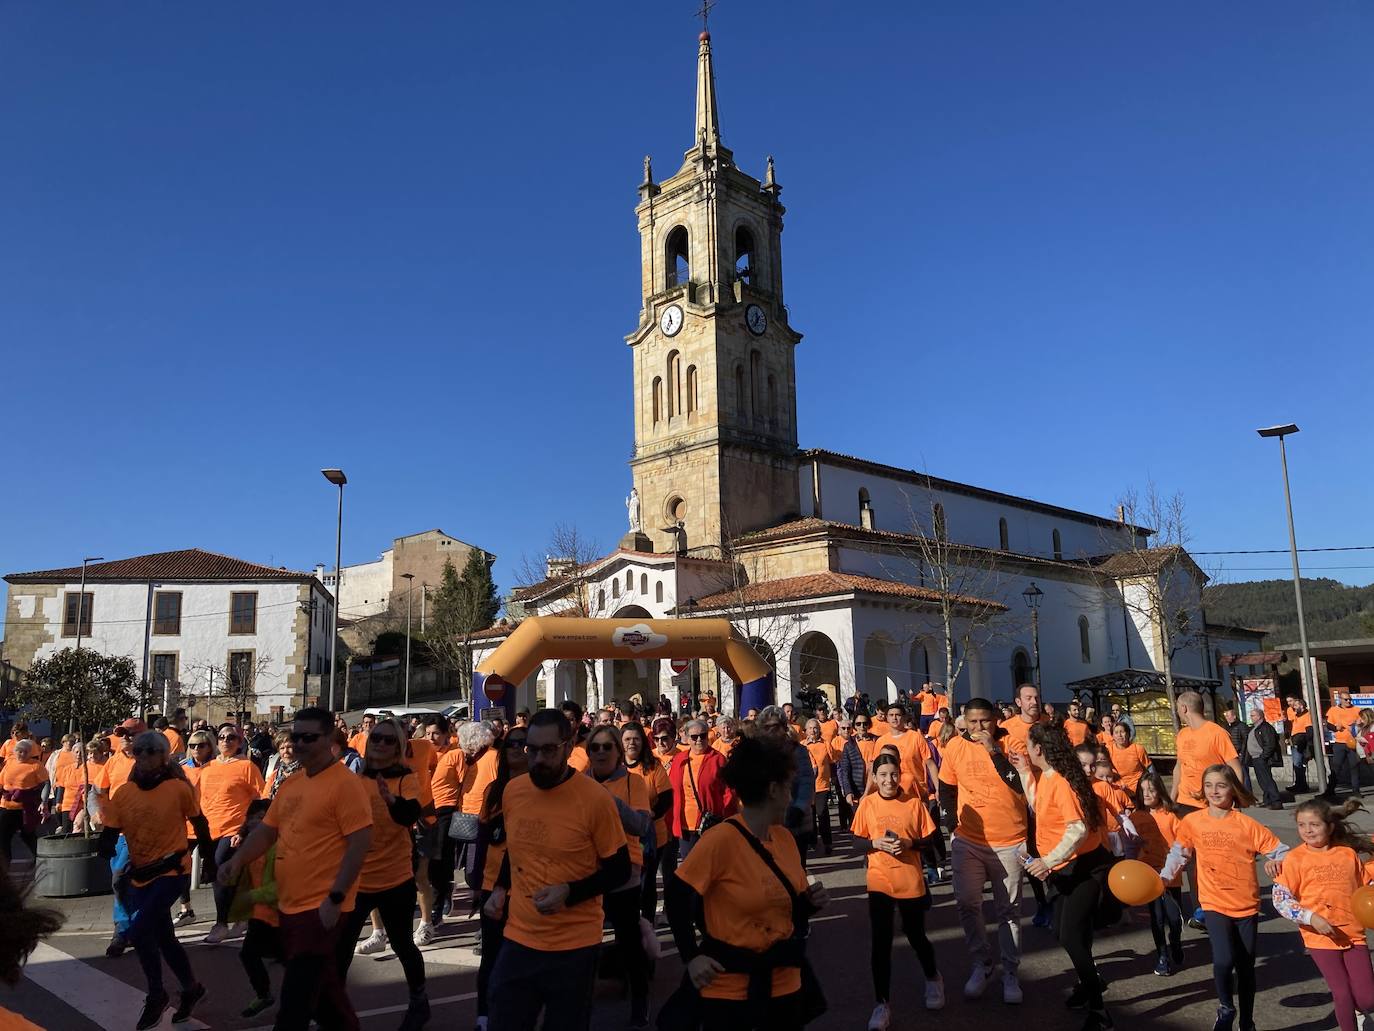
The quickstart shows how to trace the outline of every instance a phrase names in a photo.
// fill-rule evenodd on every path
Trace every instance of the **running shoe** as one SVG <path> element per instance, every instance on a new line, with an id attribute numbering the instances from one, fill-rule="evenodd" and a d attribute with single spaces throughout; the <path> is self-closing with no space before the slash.
<path id="1" fill-rule="evenodd" d="M 411 996 L 408 1007 L 399 1026 L 397 1031 L 420 1031 L 428 1023 L 431 1013 L 427 994 L 422 990 L 420 994 Z"/>
<path id="2" fill-rule="evenodd" d="M 1157 958 L 1157 962 L 1152 972 L 1157 976 L 1170 976 L 1175 972 L 1171 961 L 1167 949 L 1160 949 Z"/>
<path id="3" fill-rule="evenodd" d="M 1003 1001 L 1007 1004 L 1017 1005 L 1023 1003 L 1023 993 L 1016 974 L 1011 972 L 1003 972 Z"/>
<path id="4" fill-rule="evenodd" d="M 981 997 L 984 992 L 995 968 L 990 964 L 981 964 L 975 966 L 964 987 L 964 996 L 969 999 Z"/>
<path id="5" fill-rule="evenodd" d="M 1037 910 L 1032 920 L 1032 926 L 1039 928 L 1050 928 L 1052 925 L 1052 907 L 1048 904 L 1037 906 Z"/>
<path id="6" fill-rule="evenodd" d="M 241 921 L 231 926 L 226 935 L 226 939 L 236 939 L 243 938 L 246 934 L 248 926 L 247 921 Z"/>
<path id="7" fill-rule="evenodd" d="M 415 931 L 413 935 L 413 941 L 415 945 L 420 946 L 428 945 L 434 942 L 436 937 L 434 925 L 431 924 L 421 923 Z"/>
<path id="8" fill-rule="evenodd" d="M 146 1031 L 157 1026 L 161 1023 L 163 1015 L 169 1005 L 169 999 L 164 991 L 155 995 L 150 995 L 146 997 L 143 1009 L 136 1026 L 137 1031 Z"/>
<path id="9" fill-rule="evenodd" d="M 868 1031 L 887 1031 L 891 1021 L 891 1013 L 890 1006 L 886 1003 L 879 1003 L 875 1008 L 868 1023 Z"/>
<path id="10" fill-rule="evenodd" d="M 229 937 L 229 929 L 225 924 L 217 923 L 212 927 L 203 940 L 205 944 L 210 944 L 212 945 L 221 943 Z"/>
<path id="11" fill-rule="evenodd" d="M 180 927 L 196 922 L 196 915 L 193 909 L 187 908 L 179 912 L 173 922 L 174 927 Z"/>
<path id="12" fill-rule="evenodd" d="M 1237 1013 L 1236 1007 L 1222 1005 L 1218 1007 L 1215 1021 L 1213 1031 L 1232 1031 Z"/>
<path id="13" fill-rule="evenodd" d="M 356 946 L 355 952 L 359 955 L 371 955 L 385 951 L 387 947 L 387 938 L 385 932 L 374 930 L 370 936 Z"/>
<path id="14" fill-rule="evenodd" d="M 172 1023 L 180 1023 L 189 1020 L 196 1005 L 205 998 L 207 991 L 203 984 L 196 982 L 190 987 L 182 991 L 178 1005 L 172 1017 Z"/>
<path id="15" fill-rule="evenodd" d="M 123 954 L 131 945 L 128 941 L 121 933 L 116 932 L 112 937 L 105 951 L 106 958 L 117 958 Z"/>
<path id="16" fill-rule="evenodd" d="M 251 1018 L 256 1016 L 273 1006 L 275 1002 L 274 998 L 269 995 L 254 998 L 241 1012 L 241 1016 L 245 1018 Z"/>
<path id="17" fill-rule="evenodd" d="M 1072 1009 L 1079 1009 L 1087 1007 L 1089 1003 L 1089 993 L 1085 986 L 1080 982 L 1074 988 L 1065 1002 L 1066 1007 Z M 1108 987 L 1108 983 L 1098 975 L 1098 981 L 1099 985 L 1098 990 L 1099 994 L 1105 993 Z"/>
<path id="18" fill-rule="evenodd" d="M 1099 1009 L 1089 1009 L 1081 1031 L 1107 1031 L 1115 1026 L 1110 1015 L 1105 1008 Z"/>
<path id="19" fill-rule="evenodd" d="M 927 980 L 925 986 L 925 1006 L 927 1010 L 938 1010 L 944 1007 L 946 1002 L 943 979 L 938 975 L 933 979 Z"/>

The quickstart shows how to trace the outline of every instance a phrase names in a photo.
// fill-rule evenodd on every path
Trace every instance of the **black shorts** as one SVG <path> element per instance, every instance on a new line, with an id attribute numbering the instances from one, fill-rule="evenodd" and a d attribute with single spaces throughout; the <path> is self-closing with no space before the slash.
<path id="1" fill-rule="evenodd" d="M 447 809 L 438 813 L 431 824 L 418 826 L 416 836 L 416 851 L 421 858 L 431 860 L 441 859 L 454 809 Z"/>

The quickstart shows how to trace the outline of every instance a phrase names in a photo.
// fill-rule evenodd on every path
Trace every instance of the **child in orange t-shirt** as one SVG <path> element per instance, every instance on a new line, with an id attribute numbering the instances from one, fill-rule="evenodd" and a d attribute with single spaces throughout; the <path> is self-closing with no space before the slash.
<path id="1" fill-rule="evenodd" d="M 832 839 L 829 809 L 829 802 L 834 770 L 834 757 L 831 744 L 824 740 L 820 721 L 812 717 L 805 725 L 806 735 L 805 746 L 810 756 L 815 775 L 814 790 L 812 805 L 813 842 L 818 836 L 823 854 L 828 857 L 831 853 Z"/>
<path id="2" fill-rule="evenodd" d="M 1266 873 L 1274 877 L 1288 849 L 1270 830 L 1239 810 L 1238 806 L 1254 804 L 1253 796 L 1242 787 L 1229 764 L 1215 764 L 1203 771 L 1202 788 L 1208 808 L 1187 814 L 1178 824 L 1174 844 L 1160 875 L 1166 882 L 1179 874 L 1192 854 L 1197 860 L 1197 892 L 1212 951 L 1215 984 L 1219 1001 L 1217 1023 L 1229 1026 L 1239 1012 L 1241 1028 L 1253 1028 L 1255 969 L 1259 914 L 1259 890 L 1254 858 L 1266 856 Z M 1238 1005 L 1232 991 L 1233 975 L 1239 996 Z"/>
<path id="3" fill-rule="evenodd" d="M 1139 850 L 1138 859 L 1157 871 L 1162 869 L 1175 836 L 1180 817 L 1179 812 L 1157 772 L 1152 768 L 1142 773 L 1137 789 L 1136 806 L 1130 817 L 1138 836 Z M 1165 882 L 1165 893 L 1148 904 L 1152 935 L 1157 952 L 1157 962 L 1153 972 L 1159 976 L 1170 976 L 1183 967 L 1181 875 Z"/>
<path id="4" fill-rule="evenodd" d="M 1351 897 L 1356 889 L 1370 883 L 1374 841 L 1347 825 L 1345 819 L 1362 805 L 1353 798 L 1337 809 L 1318 797 L 1299 805 L 1294 815 L 1302 843 L 1287 854 L 1271 891 L 1275 911 L 1298 924 L 1309 954 L 1331 990 L 1340 1031 L 1356 1031 L 1360 1014 L 1374 1009 L 1374 976 L 1364 930 L 1351 911 Z"/>
<path id="5" fill-rule="evenodd" d="M 889 1002 L 894 908 L 901 914 L 903 930 L 925 975 L 925 1007 L 933 1011 L 945 1006 L 943 981 L 937 969 L 934 950 L 925 932 L 924 921 L 930 902 L 920 860 L 922 844 L 936 833 L 936 826 L 921 799 L 901 792 L 902 760 L 884 750 L 873 760 L 871 778 L 876 790 L 866 794 L 859 803 L 851 828 L 857 849 L 868 854 L 866 879 L 871 936 L 871 967 L 876 1003 L 869 1027 L 887 1027 L 891 1017 Z"/>

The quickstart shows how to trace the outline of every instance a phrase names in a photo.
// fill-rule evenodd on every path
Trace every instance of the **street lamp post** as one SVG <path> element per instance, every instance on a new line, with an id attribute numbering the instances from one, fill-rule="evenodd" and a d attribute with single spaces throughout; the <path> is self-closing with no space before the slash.
<path id="1" fill-rule="evenodd" d="M 84 674 L 84 663 L 81 656 L 82 638 L 82 628 L 86 617 L 85 592 L 87 573 L 87 567 L 89 563 L 103 561 L 103 557 L 83 557 L 76 617 L 76 635 L 75 648 L 79 674 Z M 69 733 L 76 733 L 74 711 L 69 721 Z"/>
<path id="2" fill-rule="evenodd" d="M 1300 431 L 1294 423 L 1258 429 L 1257 433 L 1264 438 L 1278 437 L 1279 442 L 1289 536 L 1297 618 L 1302 654 L 1302 680 L 1304 695 L 1313 724 L 1312 754 L 1316 769 L 1318 788 L 1323 793 L 1327 790 L 1328 780 L 1324 751 L 1325 729 L 1317 686 L 1311 665 L 1302 598 L 1300 570 L 1292 508 L 1286 453 L 1285 437 Z"/>
<path id="3" fill-rule="evenodd" d="M 404 573 L 401 578 L 408 580 L 407 598 L 406 641 L 404 677 L 404 703 L 408 710 L 410 703 L 411 644 L 411 625 L 413 606 L 413 586 L 414 574 Z"/>
<path id="4" fill-rule="evenodd" d="M 335 700 L 335 677 L 338 631 L 338 616 L 341 599 L 341 543 L 343 500 L 343 488 L 348 481 L 342 469 L 322 469 L 322 474 L 331 483 L 338 487 L 338 511 L 336 533 L 336 557 L 334 602 L 331 623 L 328 702 L 330 711 L 333 711 Z"/>
<path id="5" fill-rule="evenodd" d="M 1044 592 L 1032 581 L 1029 587 L 1023 592 L 1023 596 L 1031 612 L 1032 624 L 1034 680 L 1037 689 L 1041 687 L 1041 669 L 1038 630 L 1038 611 Z"/>

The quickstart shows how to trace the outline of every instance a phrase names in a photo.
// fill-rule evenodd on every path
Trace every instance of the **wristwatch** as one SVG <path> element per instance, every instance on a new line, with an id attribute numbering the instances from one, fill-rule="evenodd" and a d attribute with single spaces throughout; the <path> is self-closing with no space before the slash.
<path id="1" fill-rule="evenodd" d="M 338 906 L 342 904 L 346 897 L 345 892 L 335 891 L 331 891 L 328 896 L 329 901 Z"/>

